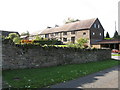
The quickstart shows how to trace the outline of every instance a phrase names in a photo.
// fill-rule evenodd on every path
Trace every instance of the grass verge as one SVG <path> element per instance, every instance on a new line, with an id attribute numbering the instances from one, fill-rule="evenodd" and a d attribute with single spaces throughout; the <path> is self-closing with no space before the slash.
<path id="1" fill-rule="evenodd" d="M 6 82 L 8 82 L 9 86 L 11 86 L 13 88 L 35 88 L 48 87 L 50 85 L 62 82 L 67 82 L 65 81 L 70 80 L 80 77 L 96 72 L 112 67 L 118 65 L 118 62 L 120 61 L 110 60 L 104 60 L 106 61 L 91 62 L 82 64 L 78 64 L 68 65 L 58 66 L 46 68 L 29 69 L 10 70 L 3 71 L 3 77 Z"/>
<path id="2" fill-rule="evenodd" d="M 120 54 L 112 54 L 112 56 L 120 56 Z"/>

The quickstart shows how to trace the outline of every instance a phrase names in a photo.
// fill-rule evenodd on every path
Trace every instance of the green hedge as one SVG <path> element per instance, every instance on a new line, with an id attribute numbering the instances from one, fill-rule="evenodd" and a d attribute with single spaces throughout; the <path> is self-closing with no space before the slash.
<path id="1" fill-rule="evenodd" d="M 60 41 L 56 40 L 34 40 L 33 43 L 35 44 L 46 45 L 44 44 L 49 45 L 59 45 L 64 44 Z"/>

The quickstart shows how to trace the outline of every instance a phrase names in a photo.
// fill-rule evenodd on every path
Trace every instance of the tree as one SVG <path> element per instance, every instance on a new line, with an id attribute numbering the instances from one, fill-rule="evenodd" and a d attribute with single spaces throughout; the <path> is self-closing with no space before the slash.
<path id="1" fill-rule="evenodd" d="M 41 37 L 37 35 L 37 37 L 36 35 L 34 40 L 42 40 L 44 38 L 41 38 Z"/>
<path id="2" fill-rule="evenodd" d="M 20 37 L 15 37 L 13 40 L 14 43 L 16 44 L 20 44 L 21 40 Z"/>
<path id="3" fill-rule="evenodd" d="M 85 43 L 89 42 L 88 41 L 88 40 L 84 38 L 81 38 L 77 40 L 77 47 L 84 48 L 85 48 Z"/>
<path id="4" fill-rule="evenodd" d="M 108 31 L 106 34 L 106 38 L 110 38 Z"/>
<path id="5" fill-rule="evenodd" d="M 14 44 L 19 43 L 20 43 L 20 40 L 19 41 L 16 39 L 20 39 L 20 38 L 18 34 L 16 33 L 10 33 L 7 38 L 6 36 L 5 39 L 3 41 L 7 43 L 16 43 Z"/>
<path id="6" fill-rule="evenodd" d="M 21 36 L 27 35 L 28 37 L 30 35 L 29 31 L 27 31 L 22 33 L 21 32 Z"/>
<path id="7" fill-rule="evenodd" d="M 65 24 L 71 23 L 72 22 L 81 21 L 79 19 L 67 18 L 69 19 L 65 20 Z"/>
<path id="8" fill-rule="evenodd" d="M 115 31 L 113 38 L 117 38 L 119 36 L 117 31 Z"/>
<path id="9" fill-rule="evenodd" d="M 87 47 L 85 46 L 89 47 L 86 45 L 85 45 L 88 41 L 88 40 L 84 38 L 79 38 L 81 39 L 78 39 L 76 44 L 70 43 L 69 42 L 68 47 L 69 47 L 82 48 L 80 49 L 85 48 Z"/>
<path id="10" fill-rule="evenodd" d="M 7 38 L 11 39 L 12 41 L 15 37 L 19 37 L 20 36 L 16 33 L 10 33 Z"/>

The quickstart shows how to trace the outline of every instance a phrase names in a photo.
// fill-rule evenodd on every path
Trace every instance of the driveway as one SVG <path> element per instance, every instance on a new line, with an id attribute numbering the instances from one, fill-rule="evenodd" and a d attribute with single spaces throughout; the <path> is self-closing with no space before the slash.
<path id="1" fill-rule="evenodd" d="M 118 88 L 118 66 L 111 68 L 98 72 L 84 77 L 78 78 L 79 79 L 69 81 L 64 83 L 60 83 L 55 85 L 52 85 L 51 88 Z"/>

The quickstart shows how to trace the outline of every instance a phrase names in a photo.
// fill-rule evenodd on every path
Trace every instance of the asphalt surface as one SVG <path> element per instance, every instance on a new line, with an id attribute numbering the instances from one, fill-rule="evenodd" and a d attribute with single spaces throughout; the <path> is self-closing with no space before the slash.
<path id="1" fill-rule="evenodd" d="M 79 79 L 69 81 L 64 83 L 60 83 L 55 85 L 52 85 L 51 88 L 118 88 L 118 66 L 111 68 L 98 72 L 84 77 L 78 78 Z"/>

